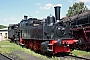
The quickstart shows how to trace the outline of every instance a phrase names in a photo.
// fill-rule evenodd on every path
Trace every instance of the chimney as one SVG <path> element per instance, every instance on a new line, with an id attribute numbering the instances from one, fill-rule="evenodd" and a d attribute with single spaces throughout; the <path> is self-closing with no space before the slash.
<path id="1" fill-rule="evenodd" d="M 24 20 L 28 20 L 27 19 L 28 16 L 25 16 L 24 14 Z"/>
<path id="2" fill-rule="evenodd" d="M 53 7 L 55 8 L 55 16 L 56 20 L 60 20 L 60 8 L 62 7 L 58 6 Z"/>

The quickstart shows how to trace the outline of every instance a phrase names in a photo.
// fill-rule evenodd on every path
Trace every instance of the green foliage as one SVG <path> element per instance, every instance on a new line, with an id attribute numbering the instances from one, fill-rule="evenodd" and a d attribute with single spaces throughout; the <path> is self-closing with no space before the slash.
<path id="1" fill-rule="evenodd" d="M 8 26 L 0 25 L 0 29 L 5 28 Z"/>
<path id="2" fill-rule="evenodd" d="M 75 50 L 71 52 L 73 53 L 72 54 L 76 56 L 85 57 L 90 56 L 90 51 L 85 51 L 79 50 Z"/>
<path id="3" fill-rule="evenodd" d="M 84 7 L 84 2 L 82 2 L 76 3 L 78 2 L 75 3 L 71 6 L 70 6 L 67 14 L 65 15 L 68 17 L 70 17 L 78 13 L 82 10 L 88 10 L 88 9 L 85 5 Z"/>

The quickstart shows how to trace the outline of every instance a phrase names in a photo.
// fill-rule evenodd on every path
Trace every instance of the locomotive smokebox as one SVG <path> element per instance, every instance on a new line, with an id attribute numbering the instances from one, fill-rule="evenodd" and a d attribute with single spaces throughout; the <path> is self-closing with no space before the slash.
<path id="1" fill-rule="evenodd" d="M 24 15 L 24 20 L 27 20 L 27 17 L 29 16 Z"/>
<path id="2" fill-rule="evenodd" d="M 60 20 L 60 8 L 62 7 L 58 6 L 53 7 L 55 8 L 55 16 L 56 20 Z"/>

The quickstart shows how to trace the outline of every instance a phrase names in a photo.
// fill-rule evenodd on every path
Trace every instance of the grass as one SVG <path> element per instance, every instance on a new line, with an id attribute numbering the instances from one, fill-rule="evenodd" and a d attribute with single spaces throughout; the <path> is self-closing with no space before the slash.
<path id="1" fill-rule="evenodd" d="M 77 50 L 75 50 L 71 52 L 73 53 L 71 54 L 82 57 L 89 56 L 90 56 L 90 51 L 86 52 L 88 51 Z"/>
<path id="2" fill-rule="evenodd" d="M 60 60 L 60 58 L 56 57 L 49 57 L 36 53 L 35 52 L 31 50 L 26 48 L 22 48 L 21 46 L 14 43 L 9 43 L 11 42 L 7 40 L 5 41 L 0 41 L 0 52 L 6 55 L 8 55 L 16 50 L 25 51 L 23 52 L 28 53 L 32 55 L 43 59 L 44 60 Z"/>
<path id="3" fill-rule="evenodd" d="M 4 54 L 8 54 L 16 50 L 21 50 L 22 48 L 22 47 L 17 45 L 13 43 L 11 43 L 8 41 L 0 41 L 0 52 Z"/>

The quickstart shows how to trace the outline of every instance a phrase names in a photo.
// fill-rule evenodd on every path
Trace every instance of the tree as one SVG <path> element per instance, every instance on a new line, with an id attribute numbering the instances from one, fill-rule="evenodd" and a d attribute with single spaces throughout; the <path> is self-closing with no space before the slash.
<path id="1" fill-rule="evenodd" d="M 0 29 L 5 28 L 8 26 L 0 25 Z"/>
<path id="2" fill-rule="evenodd" d="M 84 2 L 81 2 L 77 3 L 76 1 L 76 3 L 69 7 L 68 13 L 65 15 L 68 17 L 70 17 L 78 13 L 82 10 L 88 10 L 88 9 L 84 4 Z"/>

